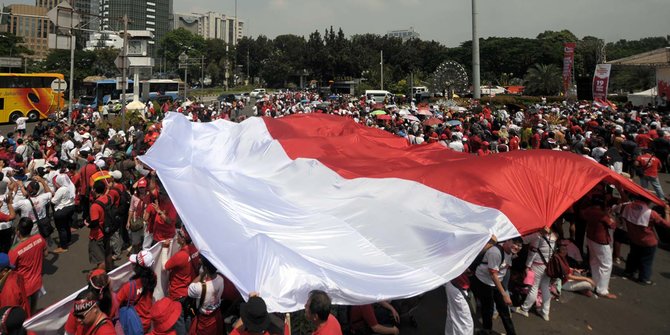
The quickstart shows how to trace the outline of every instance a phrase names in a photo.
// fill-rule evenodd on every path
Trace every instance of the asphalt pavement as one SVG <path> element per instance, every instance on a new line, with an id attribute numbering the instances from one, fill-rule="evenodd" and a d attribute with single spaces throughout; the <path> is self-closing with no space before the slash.
<path id="1" fill-rule="evenodd" d="M 670 309 L 670 255 L 668 246 L 662 246 L 656 253 L 653 275 L 655 286 L 643 286 L 635 282 L 619 277 L 623 265 L 616 265 L 610 284 L 610 291 L 618 295 L 618 299 L 614 300 L 591 298 L 565 291 L 558 301 L 552 301 L 550 317 L 551 321 L 547 322 L 532 312 L 528 318 L 516 314 L 512 315 L 518 334 L 670 334 L 670 319 L 664 313 Z M 44 287 L 47 294 L 38 300 L 38 308 L 42 309 L 66 297 L 86 284 L 87 270 L 92 267 L 88 262 L 87 246 L 88 229 L 84 228 L 72 234 L 74 242 L 67 253 L 58 255 L 49 253 L 44 262 Z M 417 320 L 417 328 L 406 325 L 401 326 L 401 333 L 411 335 L 443 335 L 446 309 L 445 291 L 441 287 L 427 293 L 422 297 L 418 306 L 412 313 Z M 662 187 L 670 193 L 670 175 L 661 174 Z M 501 321 L 494 319 L 494 331 L 504 332 Z M 14 127 L 9 125 L 0 125 L 0 134 L 4 135 Z M 623 256 L 627 255 L 628 250 L 624 245 Z M 33 124 L 29 124 L 28 131 L 32 131 Z"/>

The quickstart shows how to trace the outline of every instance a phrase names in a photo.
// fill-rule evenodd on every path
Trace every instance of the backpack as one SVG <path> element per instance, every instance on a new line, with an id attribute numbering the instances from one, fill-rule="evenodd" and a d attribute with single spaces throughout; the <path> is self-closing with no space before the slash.
<path id="1" fill-rule="evenodd" d="M 467 269 L 473 274 L 473 276 L 476 271 L 476 268 L 481 264 L 488 264 L 488 262 L 484 262 L 483 259 L 488 249 L 487 250 L 480 252 L 475 259 L 470 265 Z M 505 258 L 504 255 L 504 251 L 501 245 L 495 243 L 494 247 L 496 247 L 499 251 L 501 255 L 501 260 L 499 266 L 500 267 L 503 263 Z"/>
<path id="2" fill-rule="evenodd" d="M 548 277 L 552 279 L 560 279 L 562 280 L 567 277 L 569 270 L 569 266 L 566 259 L 562 257 L 557 253 L 552 251 L 552 254 L 549 260 L 547 261 L 542 253 L 537 251 L 546 267 L 545 272 Z M 544 235 L 542 237 L 550 247 L 551 245 L 549 241 Z"/>
<path id="3" fill-rule="evenodd" d="M 130 194 L 126 191 L 121 191 L 115 188 L 110 189 L 112 190 L 119 194 L 119 203 L 118 208 L 119 214 L 122 217 L 129 212 L 131 199 Z"/>
<path id="4" fill-rule="evenodd" d="M 108 236 L 114 234 L 120 228 L 123 223 L 123 219 L 121 215 L 119 210 L 113 204 L 113 200 L 110 195 L 106 195 L 108 201 L 107 205 L 98 200 L 95 200 L 95 203 L 102 207 L 104 212 L 104 218 L 103 235 Z"/>
<path id="5" fill-rule="evenodd" d="M 126 305 L 119 308 L 119 321 L 121 324 L 125 335 L 143 335 L 144 332 L 141 320 L 136 310 L 134 305 L 131 304 L 131 301 L 133 301 L 137 298 L 136 285 L 135 280 L 129 280 L 129 296 Z"/>

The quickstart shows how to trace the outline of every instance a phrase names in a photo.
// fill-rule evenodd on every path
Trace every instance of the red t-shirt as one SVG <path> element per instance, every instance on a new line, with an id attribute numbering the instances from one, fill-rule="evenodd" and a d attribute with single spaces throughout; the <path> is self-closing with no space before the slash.
<path id="1" fill-rule="evenodd" d="M 639 134 L 635 137 L 635 141 L 641 149 L 646 148 L 648 148 L 652 140 L 650 136 L 647 134 Z"/>
<path id="2" fill-rule="evenodd" d="M 352 306 L 350 312 L 350 321 L 351 325 L 354 329 L 361 330 L 367 328 L 365 327 L 371 328 L 379 324 L 374 313 L 373 307 L 370 303 L 366 305 L 356 306 Z"/>
<path id="3" fill-rule="evenodd" d="M 73 311 L 70 311 L 64 329 L 68 334 L 79 335 L 91 335 L 95 334 L 100 335 L 116 335 L 115 329 L 110 319 L 109 318 L 94 332 L 91 331 L 95 328 L 95 325 L 90 327 L 85 326 L 79 321 L 74 317 Z"/>
<path id="4" fill-rule="evenodd" d="M 23 276 L 25 283 L 26 295 L 29 296 L 41 289 L 42 285 L 42 268 L 44 257 L 44 253 L 47 249 L 47 243 L 41 235 L 36 234 L 19 243 L 12 249 L 9 252 L 10 263 L 14 265 L 18 273 Z"/>
<path id="5" fill-rule="evenodd" d="M 143 291 L 142 284 L 140 279 L 136 279 L 135 282 L 136 292 L 134 301 L 129 302 L 136 307 L 135 308 L 141 320 L 145 332 L 148 332 L 151 326 L 151 317 L 150 313 L 153 302 L 153 295 L 149 293 L 141 295 Z M 119 307 L 126 305 L 130 295 L 129 293 L 130 283 L 128 282 L 122 285 L 117 294 L 117 299 Z"/>
<path id="6" fill-rule="evenodd" d="M 165 201 L 160 201 L 159 206 L 160 210 L 164 211 L 166 215 L 170 220 L 170 223 L 166 223 L 160 215 L 158 215 L 153 205 L 147 206 L 146 210 L 149 214 L 149 219 L 153 218 L 152 227 L 155 241 L 161 241 L 171 239 L 175 236 L 176 230 L 175 225 L 177 217 L 177 212 L 170 200 Z"/>
<path id="7" fill-rule="evenodd" d="M 648 247 L 652 247 L 658 245 L 658 240 L 655 232 L 654 231 L 654 226 L 662 226 L 666 228 L 670 228 L 670 223 L 665 221 L 656 211 L 652 211 L 649 221 L 649 224 L 645 227 L 628 222 L 626 222 L 627 229 L 630 242 L 639 246 Z"/>
<path id="8" fill-rule="evenodd" d="M 591 240 L 602 245 L 610 244 L 610 235 L 608 229 L 615 229 L 616 224 L 607 212 L 595 206 L 591 206 L 582 210 L 581 215 L 586 221 L 586 236 Z"/>
<path id="9" fill-rule="evenodd" d="M 509 146 L 510 151 L 518 150 L 519 148 L 519 138 L 516 136 L 514 136 L 510 139 Z"/>
<path id="10" fill-rule="evenodd" d="M 342 335 L 341 327 L 337 319 L 331 314 L 329 314 L 328 318 L 325 323 L 321 324 L 319 328 L 313 332 L 313 335 Z"/>
<path id="11" fill-rule="evenodd" d="M 77 190 L 79 195 L 85 195 L 89 187 L 88 181 L 91 176 L 97 172 L 97 168 L 95 164 L 91 163 L 87 163 L 84 167 L 82 167 L 78 174 L 77 183 L 78 181 L 78 186 Z"/>
<path id="12" fill-rule="evenodd" d="M 637 162 L 638 162 L 640 167 L 644 168 L 644 175 L 651 177 L 658 177 L 658 172 L 661 167 L 661 162 L 658 158 L 647 153 L 642 155 L 637 158 Z"/>
<path id="13" fill-rule="evenodd" d="M 8 306 L 21 306 L 27 314 L 27 317 L 30 317 L 30 305 L 26 295 L 24 279 L 20 274 L 15 271 L 10 271 L 4 281 L 4 285 L 0 291 L 0 308 Z"/>
<path id="14" fill-rule="evenodd" d="M 90 228 L 89 239 L 92 240 L 99 240 L 103 238 L 103 234 L 102 229 L 104 226 L 104 208 L 98 204 L 95 201 L 91 203 L 90 210 L 90 221 L 98 221 L 99 225 L 93 228 Z M 107 205 L 112 197 L 107 195 L 102 195 L 97 198 L 96 201 L 99 201 L 104 204 Z"/>
<path id="15" fill-rule="evenodd" d="M 170 299 L 175 300 L 188 296 L 188 287 L 193 281 L 198 274 L 199 265 L 199 253 L 196 247 L 191 244 L 183 247 L 168 260 L 165 265 L 165 270 L 170 271 L 169 278 L 169 282 L 168 295 Z"/>

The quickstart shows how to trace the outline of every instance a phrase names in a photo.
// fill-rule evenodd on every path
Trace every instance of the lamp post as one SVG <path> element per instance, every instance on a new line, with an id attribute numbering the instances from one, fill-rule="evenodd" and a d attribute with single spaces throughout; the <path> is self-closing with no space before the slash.
<path id="1" fill-rule="evenodd" d="M 188 100 L 187 94 L 188 86 L 188 64 L 187 62 L 189 58 L 187 54 L 183 51 L 178 58 L 180 63 L 179 67 L 183 67 L 185 70 L 185 75 L 184 96 L 184 100 Z"/>
<path id="2" fill-rule="evenodd" d="M 476 0 L 472 0 L 472 66 L 473 88 L 473 99 L 481 99 L 480 73 L 480 65 L 479 42 L 479 37 L 477 27 L 477 13 Z"/>

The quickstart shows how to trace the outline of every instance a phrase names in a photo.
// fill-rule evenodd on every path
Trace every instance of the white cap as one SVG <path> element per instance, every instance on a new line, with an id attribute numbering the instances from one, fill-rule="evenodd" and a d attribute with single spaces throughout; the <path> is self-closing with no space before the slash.
<path id="1" fill-rule="evenodd" d="M 110 173 L 110 175 L 116 180 L 118 180 L 122 178 L 122 173 L 120 171 L 116 170 L 115 170 Z"/>
<path id="2" fill-rule="evenodd" d="M 134 264 L 138 264 L 140 266 L 145 268 L 149 268 L 153 266 L 154 260 L 154 258 L 152 254 L 147 250 L 142 250 L 137 254 L 133 254 L 129 257 L 129 261 Z"/>

